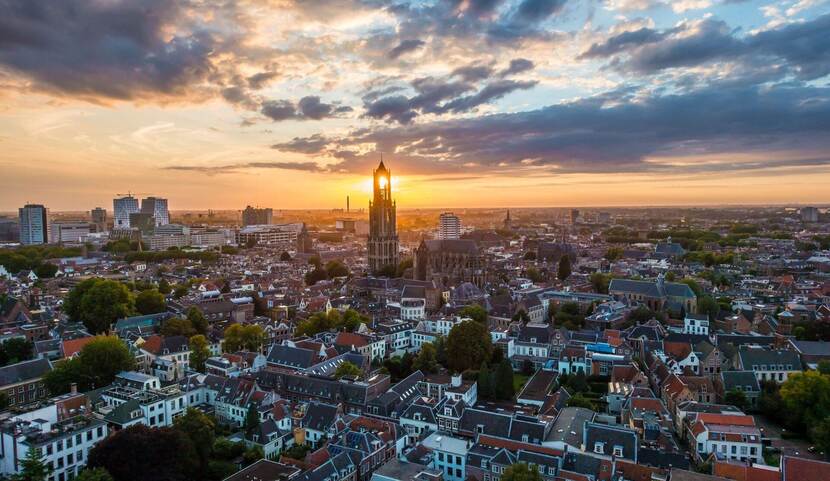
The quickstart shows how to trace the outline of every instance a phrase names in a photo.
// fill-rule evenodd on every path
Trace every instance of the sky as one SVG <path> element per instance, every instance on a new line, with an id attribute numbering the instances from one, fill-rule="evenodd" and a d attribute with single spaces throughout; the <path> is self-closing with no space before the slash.
<path id="1" fill-rule="evenodd" d="M 830 203 L 830 5 L 829 0 L 437 0 L 431 1 L 331 0 L 0 0 L 0 211 L 11 211 L 27 202 L 46 204 L 51 210 L 87 210 L 100 205 L 111 210 L 113 196 L 128 192 L 169 198 L 171 209 L 239 209 L 248 204 L 284 209 L 344 207 L 347 194 L 354 208 L 368 205 L 371 170 L 382 156 L 392 173 L 398 207 L 514 207 Z"/>

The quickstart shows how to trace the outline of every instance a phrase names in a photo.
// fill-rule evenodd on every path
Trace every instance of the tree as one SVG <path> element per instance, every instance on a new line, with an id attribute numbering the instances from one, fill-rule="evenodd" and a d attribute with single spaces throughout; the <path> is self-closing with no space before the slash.
<path id="1" fill-rule="evenodd" d="M 75 479 L 75 481 L 114 481 L 114 480 L 107 470 L 103 468 L 86 468 L 79 472 L 78 476 Z"/>
<path id="2" fill-rule="evenodd" d="M 514 392 L 514 386 L 513 381 L 514 373 L 510 361 L 506 359 L 503 359 L 496 370 L 494 380 L 494 384 L 496 395 L 500 400 L 509 400 L 513 398 Z"/>
<path id="3" fill-rule="evenodd" d="M 830 416 L 826 416 L 825 419 L 815 425 L 810 432 L 810 437 L 815 444 L 819 452 L 830 453 Z"/>
<path id="4" fill-rule="evenodd" d="M 164 295 L 170 294 L 172 292 L 172 288 L 167 280 L 162 278 L 159 282 L 157 288 L 158 292 Z"/>
<path id="5" fill-rule="evenodd" d="M 283 251 L 280 256 L 280 261 L 285 262 L 290 261 L 292 258 L 290 254 L 286 251 Z"/>
<path id="6" fill-rule="evenodd" d="M 544 277 L 537 268 L 531 267 L 526 270 L 526 276 L 532 283 L 537 284 L 543 281 Z"/>
<path id="7" fill-rule="evenodd" d="M 593 405 L 590 399 L 583 396 L 582 393 L 577 393 L 568 399 L 566 403 L 567 407 L 579 407 L 589 409 L 593 409 Z"/>
<path id="8" fill-rule="evenodd" d="M 8 392 L 2 391 L 4 392 L 0 392 L 0 410 L 4 410 L 9 407 L 10 403 L 10 399 L 8 394 L 6 393 Z"/>
<path id="9" fill-rule="evenodd" d="M 209 326 L 208 321 L 205 317 L 203 313 L 199 308 L 195 306 L 191 306 L 187 311 L 186 316 L 190 323 L 194 331 L 199 334 L 205 335 L 207 332 Z"/>
<path id="10" fill-rule="evenodd" d="M 320 281 L 328 279 L 328 273 L 324 269 L 320 268 L 316 268 L 306 274 L 304 279 L 306 284 L 310 286 L 315 284 Z"/>
<path id="11" fill-rule="evenodd" d="M 423 343 L 421 349 L 415 359 L 413 364 L 413 368 L 427 374 L 436 372 L 438 367 L 437 356 L 437 351 L 435 345 L 431 343 Z"/>
<path id="12" fill-rule="evenodd" d="M 52 471 L 44 461 L 39 448 L 30 447 L 25 457 L 20 462 L 20 468 L 21 472 L 11 478 L 15 481 L 45 481 Z"/>
<path id="13" fill-rule="evenodd" d="M 792 426 L 803 432 L 808 432 L 810 427 L 819 424 L 830 412 L 830 376 L 826 376 L 814 371 L 792 374 L 782 385 L 780 389 L 781 400 Z"/>
<path id="14" fill-rule="evenodd" d="M 34 344 L 29 340 L 22 338 L 10 338 L 0 344 L 0 366 L 4 366 L 9 364 L 13 364 L 32 359 L 33 355 Z"/>
<path id="15" fill-rule="evenodd" d="M 515 322 L 521 322 L 522 324 L 526 324 L 530 322 L 530 320 L 529 316 L 525 310 L 521 309 L 515 313 L 512 317 L 512 321 Z"/>
<path id="16" fill-rule="evenodd" d="M 154 289 L 140 291 L 135 300 L 135 308 L 140 314 L 145 315 L 160 313 L 166 311 L 166 305 L 164 297 L 158 290 Z"/>
<path id="17" fill-rule="evenodd" d="M 724 404 L 732 405 L 745 412 L 749 408 L 749 403 L 745 393 L 742 391 L 732 389 L 724 395 Z"/>
<path id="18" fill-rule="evenodd" d="M 460 309 L 458 313 L 460 317 L 465 318 L 469 318 L 486 326 L 488 317 L 487 312 L 481 305 L 477 304 L 470 304 Z"/>
<path id="19" fill-rule="evenodd" d="M 533 468 L 526 463 L 520 462 L 511 465 L 505 469 L 499 481 L 544 481 L 538 470 Z"/>
<path id="20" fill-rule="evenodd" d="M 252 292 L 251 296 L 254 306 L 254 316 L 268 316 L 269 312 L 266 301 L 260 297 L 257 292 Z"/>
<path id="21" fill-rule="evenodd" d="M 688 278 L 683 278 L 680 282 L 688 285 L 697 298 L 702 297 L 703 291 L 699 284 L 694 279 Z"/>
<path id="22" fill-rule="evenodd" d="M 487 400 L 492 400 L 496 397 L 493 382 L 493 377 L 489 370 L 487 363 L 482 363 L 478 373 L 477 384 L 478 394 L 480 398 Z"/>
<path id="23" fill-rule="evenodd" d="M 172 427 L 160 428 L 151 428 L 142 424 L 138 424 L 118 431 L 113 435 L 100 441 L 89 453 L 87 463 L 88 468 L 105 468 L 117 481 L 185 481 L 189 479 L 197 479 L 198 463 L 198 456 L 188 436 L 181 431 Z"/>
<path id="24" fill-rule="evenodd" d="M 598 293 L 604 294 L 608 294 L 609 285 L 612 278 L 612 274 L 604 274 L 600 272 L 595 272 L 591 274 L 590 279 L 593 289 Z"/>
<path id="25" fill-rule="evenodd" d="M 474 321 L 463 321 L 452 328 L 448 336 L 446 344 L 446 351 L 447 361 L 450 367 L 458 372 L 462 372 L 468 369 L 474 369 L 490 358 L 492 351 L 492 344 L 489 331 L 486 326 Z"/>
<path id="26" fill-rule="evenodd" d="M 189 359 L 190 365 L 193 369 L 199 372 L 205 372 L 205 361 L 210 357 L 210 353 L 208 341 L 204 335 L 193 335 L 189 340 L 190 355 Z"/>
<path id="27" fill-rule="evenodd" d="M 347 266 L 341 262 L 336 260 L 333 260 L 328 262 L 325 266 L 325 271 L 330 279 L 337 277 L 347 277 L 349 274 L 349 270 Z"/>
<path id="28" fill-rule="evenodd" d="M 334 374 L 336 378 L 349 377 L 359 377 L 362 373 L 361 369 L 356 365 L 348 361 L 346 361 L 339 365 Z"/>
<path id="29" fill-rule="evenodd" d="M 571 274 L 571 261 L 569 255 L 563 255 L 559 261 L 557 273 L 557 277 L 562 281 L 566 280 Z"/>
<path id="30" fill-rule="evenodd" d="M 830 375 L 830 361 L 826 360 L 820 360 L 817 367 L 818 372 L 819 372 L 824 375 Z"/>
<path id="31" fill-rule="evenodd" d="M 72 320 L 80 320 L 91 333 L 96 334 L 107 332 L 115 320 L 134 314 L 134 303 L 128 288 L 121 283 L 104 279 L 94 278 L 83 281 L 68 294 L 64 309 Z"/>
<path id="32" fill-rule="evenodd" d="M 706 295 L 698 298 L 697 303 L 697 307 L 698 313 L 708 315 L 710 321 L 713 321 L 717 316 L 720 311 L 720 306 L 716 300 L 712 296 Z"/>
<path id="33" fill-rule="evenodd" d="M 260 417 L 255 405 L 252 403 L 250 403 L 247 410 L 244 425 L 245 430 L 248 431 L 252 430 L 256 428 L 260 425 Z"/>
<path id="34" fill-rule="evenodd" d="M 172 317 L 163 322 L 159 333 L 165 336 L 182 336 L 189 337 L 195 334 L 196 332 L 189 320 L 185 318 Z"/>
<path id="35" fill-rule="evenodd" d="M 188 408 L 184 415 L 180 416 L 174 420 L 174 428 L 186 435 L 189 439 L 198 457 L 200 469 L 201 473 L 205 473 L 207 469 L 210 456 L 212 452 L 215 439 L 215 423 L 213 419 L 201 411 L 194 408 Z"/>
<path id="36" fill-rule="evenodd" d="M 610 247 L 606 252 L 604 256 L 608 261 L 614 261 L 619 259 L 623 257 L 624 252 L 621 247 Z"/>
<path id="37" fill-rule="evenodd" d="M 249 325 L 243 325 L 235 323 L 224 330 L 224 335 L 223 352 L 235 352 L 241 350 L 256 352 L 260 350 L 265 340 L 265 334 L 261 326 L 255 324 Z"/>
<path id="38" fill-rule="evenodd" d="M 118 373 L 135 369 L 135 358 L 128 348 L 121 340 L 114 336 L 98 336 L 85 345 L 76 358 L 63 360 L 56 364 L 53 369 L 44 375 L 44 382 L 52 395 L 58 395 L 69 391 L 72 383 L 76 383 L 79 389 L 84 391 L 105 386 L 112 383 Z"/>
<path id="39" fill-rule="evenodd" d="M 186 285 L 179 285 L 174 289 L 173 294 L 174 299 L 179 299 L 183 297 L 188 294 L 190 288 Z"/>

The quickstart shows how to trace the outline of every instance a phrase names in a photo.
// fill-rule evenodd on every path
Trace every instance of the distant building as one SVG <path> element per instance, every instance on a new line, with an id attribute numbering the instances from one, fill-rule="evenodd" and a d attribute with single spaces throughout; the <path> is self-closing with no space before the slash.
<path id="1" fill-rule="evenodd" d="M 455 215 L 451 212 L 445 212 L 440 214 L 439 221 L 438 239 L 444 240 L 445 239 L 459 239 L 461 234 L 461 222 L 458 216 Z"/>
<path id="2" fill-rule="evenodd" d="M 131 229 L 136 229 L 145 235 L 153 234 L 156 226 L 156 221 L 152 215 L 153 214 L 142 212 L 138 212 L 129 214 L 129 224 Z"/>
<path id="3" fill-rule="evenodd" d="M 113 201 L 114 219 L 114 229 L 128 229 L 131 227 L 130 222 L 130 214 L 138 213 L 140 212 L 138 199 L 129 195 L 128 196 L 114 199 Z"/>
<path id="4" fill-rule="evenodd" d="M 800 211 L 802 222 L 818 222 L 819 216 L 819 210 L 815 207 L 802 207 Z"/>
<path id="5" fill-rule="evenodd" d="M 92 225 L 95 232 L 107 232 L 107 210 L 100 207 L 96 207 L 96 208 L 90 211 Z"/>
<path id="6" fill-rule="evenodd" d="M 273 210 L 270 208 L 256 208 L 249 205 L 242 211 L 242 223 L 244 227 L 255 225 L 265 225 L 272 224 L 273 220 Z"/>
<path id="7" fill-rule="evenodd" d="M 300 231 L 297 236 L 297 247 L 296 245 L 297 252 L 305 254 L 312 253 L 313 251 L 313 244 L 311 235 L 308 231 L 306 226 L 304 222 Z"/>
<path id="8" fill-rule="evenodd" d="M 26 245 L 44 244 L 49 243 L 47 210 L 43 205 L 35 204 L 28 204 L 19 209 L 19 227 L 20 233 L 19 238 L 21 244 Z"/>
<path id="9" fill-rule="evenodd" d="M 170 220 L 168 208 L 168 203 L 167 199 L 154 197 L 148 197 L 143 199 L 141 205 L 141 212 L 150 215 L 154 220 L 154 224 L 157 226 L 170 224 Z"/>
<path id="10" fill-rule="evenodd" d="M 579 221 L 580 211 L 577 209 L 572 209 L 570 213 L 570 218 L 571 224 L 575 224 Z"/>
<path id="11" fill-rule="evenodd" d="M 20 238 L 19 220 L 12 218 L 2 218 L 0 221 L 0 242 L 18 242 Z"/>
<path id="12" fill-rule="evenodd" d="M 656 281 L 624 279 L 612 279 L 609 286 L 609 294 L 620 300 L 624 299 L 631 303 L 640 303 L 655 311 L 660 311 L 664 309 L 682 310 L 686 313 L 695 313 L 697 308 L 697 298 L 691 288 L 685 283 L 666 282 L 661 274 Z"/>
<path id="13" fill-rule="evenodd" d="M 237 244 L 242 245 L 254 244 L 253 245 L 277 246 L 285 248 L 291 248 L 297 246 L 298 237 L 304 227 L 304 223 L 293 223 L 289 224 L 261 225 L 252 225 L 244 227 L 237 232 Z"/>
<path id="14" fill-rule="evenodd" d="M 388 266 L 397 267 L 399 255 L 398 249 L 399 244 L 396 226 L 396 204 L 391 195 L 391 173 L 381 161 L 378 167 L 373 173 L 373 199 L 370 203 L 370 230 L 368 240 L 368 262 L 370 271 L 377 272 Z"/>
<path id="15" fill-rule="evenodd" d="M 62 243 L 66 242 L 71 243 L 76 243 L 80 242 L 90 234 L 90 224 L 87 222 L 55 222 L 50 225 L 51 235 L 51 242 L 56 243 Z"/>

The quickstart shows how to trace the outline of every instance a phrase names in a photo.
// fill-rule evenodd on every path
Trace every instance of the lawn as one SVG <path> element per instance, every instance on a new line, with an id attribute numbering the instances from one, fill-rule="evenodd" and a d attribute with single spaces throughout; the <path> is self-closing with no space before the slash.
<path id="1" fill-rule="evenodd" d="M 528 382 L 529 376 L 514 373 L 513 379 L 514 391 L 518 396 L 523 386 Z"/>

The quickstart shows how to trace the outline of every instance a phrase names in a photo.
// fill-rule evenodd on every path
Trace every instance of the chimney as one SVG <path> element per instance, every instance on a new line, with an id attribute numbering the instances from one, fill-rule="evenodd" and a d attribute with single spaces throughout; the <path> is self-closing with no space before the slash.
<path id="1" fill-rule="evenodd" d="M 72 382 L 70 386 L 70 394 L 74 395 L 77 394 L 77 383 Z"/>
<path id="2" fill-rule="evenodd" d="M 456 374 L 452 376 L 451 381 L 451 387 L 460 387 L 462 382 L 462 375 L 460 374 Z"/>

